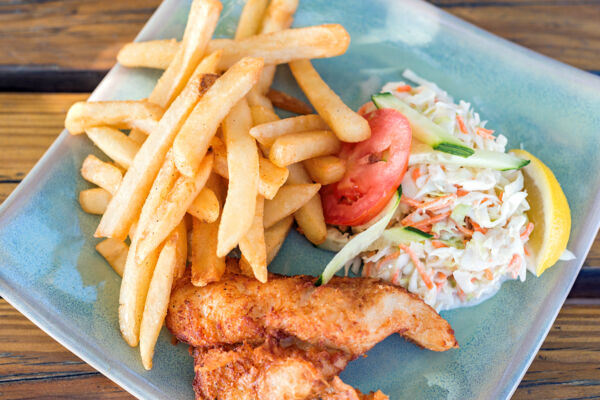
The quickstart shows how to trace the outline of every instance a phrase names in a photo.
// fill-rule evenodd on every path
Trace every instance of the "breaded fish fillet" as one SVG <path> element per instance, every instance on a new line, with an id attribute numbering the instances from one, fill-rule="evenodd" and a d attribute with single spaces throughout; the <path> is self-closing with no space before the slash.
<path id="1" fill-rule="evenodd" d="M 296 276 L 290 277 L 271 274 L 267 283 L 262 284 L 255 279 L 237 274 L 227 273 L 221 280 L 203 287 L 196 287 L 183 278 L 172 292 L 166 324 L 177 339 L 196 347 L 208 347 L 246 342 L 252 344 L 260 344 L 269 336 L 294 336 L 311 344 L 345 351 L 355 356 L 365 353 L 377 343 L 395 332 L 423 347 L 435 351 L 444 351 L 458 346 L 450 325 L 431 308 L 416 296 L 399 287 L 372 278 L 351 278 L 335 277 L 326 285 L 314 287 L 315 278 L 310 276 Z"/>
<path id="2" fill-rule="evenodd" d="M 194 349 L 195 372 L 194 387 L 197 399 L 242 400 L 298 400 L 303 399 L 354 400 L 376 398 L 381 400 L 388 398 L 381 393 L 368 395 L 364 395 L 342 382 L 337 376 L 350 360 L 350 356 L 343 351 L 322 349 L 315 346 L 295 342 L 286 344 L 274 338 L 271 338 L 259 346 L 254 348 L 247 343 L 230 348 Z"/>

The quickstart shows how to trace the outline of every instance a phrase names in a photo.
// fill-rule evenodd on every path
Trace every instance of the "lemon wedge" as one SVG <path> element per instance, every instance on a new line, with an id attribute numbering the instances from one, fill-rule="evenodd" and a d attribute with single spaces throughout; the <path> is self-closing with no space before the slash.
<path id="1" fill-rule="evenodd" d="M 552 171 L 540 160 L 526 151 L 522 150 L 511 150 L 510 152 L 520 157 L 532 161 L 522 169 L 524 176 L 524 186 L 527 191 L 530 208 L 527 214 L 534 225 L 534 229 L 528 241 L 528 246 L 535 271 L 531 271 L 538 276 L 556 263 L 566 248 L 570 233 L 571 223 L 571 214 L 565 195 Z"/>

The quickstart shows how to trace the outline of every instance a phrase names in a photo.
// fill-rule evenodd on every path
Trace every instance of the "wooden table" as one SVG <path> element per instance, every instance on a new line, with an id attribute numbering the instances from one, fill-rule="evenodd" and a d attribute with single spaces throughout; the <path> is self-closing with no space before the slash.
<path id="1" fill-rule="evenodd" d="M 110 2 L 95 0 L 36 0 L 0 1 L 0 203 L 4 200 L 24 177 L 62 129 L 65 112 L 73 102 L 85 99 L 114 62 L 116 52 L 122 44 L 133 39 L 158 4 L 160 0 L 131 0 L 124 2 Z M 600 242 L 596 240 L 578 280 L 542 347 L 515 394 L 514 399 L 585 398 L 600 398 Z M 600 75 L 600 0 L 516 0 L 494 1 L 472 0 L 434 0 L 433 3 L 454 14 L 508 39 L 575 66 Z M 0 399 L 40 398 L 123 399 L 131 396 L 57 343 L 25 318 L 5 301 L 0 298 Z"/>

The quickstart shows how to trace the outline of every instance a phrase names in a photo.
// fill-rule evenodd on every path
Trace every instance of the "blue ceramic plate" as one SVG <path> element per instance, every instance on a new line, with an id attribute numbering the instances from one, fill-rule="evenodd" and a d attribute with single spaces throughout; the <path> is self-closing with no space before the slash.
<path id="1" fill-rule="evenodd" d="M 511 282 L 504 285 L 497 296 L 479 306 L 443 313 L 455 329 L 461 348 L 440 354 L 419 349 L 394 335 L 375 347 L 367 356 L 351 363 L 341 376 L 343 380 L 365 391 L 381 389 L 393 399 L 469 398 L 502 399 L 510 397 L 541 344 L 568 293 L 593 240 L 600 221 L 599 174 L 600 79 L 534 53 L 489 34 L 418 0 L 382 0 L 370 2 L 338 0 L 303 1 L 295 20 L 297 26 L 336 22 L 344 25 L 353 38 L 348 53 L 338 58 L 315 61 L 315 66 L 330 85 L 352 107 L 358 107 L 387 80 L 398 80 L 406 67 L 437 83 L 457 99 L 469 100 L 494 129 L 508 137 L 513 148 L 522 145 L 543 160 L 558 175 L 572 208 L 573 225 L 569 247 L 578 257 L 572 262 L 561 262 L 538 279 L 529 274 L 526 283 Z M 136 396 L 149 399 L 192 399 L 192 362 L 185 345 L 171 346 L 166 329 L 160 336 L 152 372 L 142 370 L 138 349 L 129 348 L 118 334 L 117 315 L 119 279 L 93 248 L 97 241 L 92 236 L 99 218 L 83 213 L 78 204 L 78 192 L 88 186 L 79 175 L 80 163 L 89 152 L 98 153 L 84 136 L 73 137 L 64 132 L 2 207 L 0 218 L 0 294 L 59 342 Z M 116 66 L 93 93 L 92 100 L 145 98 L 159 75 L 152 71 L 129 70 Z M 319 273 L 332 254 L 317 250 L 296 233 L 291 233 L 271 269 L 286 274 Z M 139 36 L 139 40 L 181 37 L 190 2 L 169 0 L 161 5 Z M 242 0 L 226 2 L 217 35 L 230 36 L 234 31 Z M 287 69 L 279 70 L 275 86 L 300 95 Z"/>

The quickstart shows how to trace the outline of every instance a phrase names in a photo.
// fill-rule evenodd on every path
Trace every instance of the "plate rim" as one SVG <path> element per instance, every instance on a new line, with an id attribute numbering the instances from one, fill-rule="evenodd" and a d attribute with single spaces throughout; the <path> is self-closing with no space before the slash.
<path id="1" fill-rule="evenodd" d="M 86 340 L 86 336 L 81 335 L 58 322 L 50 320 L 43 308 L 38 308 L 9 281 L 0 278 L 0 295 L 10 304 L 51 337 L 88 364 L 137 398 L 161 398 L 164 392 L 128 368 L 110 367 L 102 357 L 100 352 L 94 351 L 95 346 Z M 586 236 L 579 240 L 575 252 L 583 255 L 561 267 L 575 270 L 568 280 L 561 281 L 558 286 L 564 294 L 546 302 L 538 315 L 544 315 L 542 327 L 538 325 L 537 334 L 534 338 L 521 341 L 521 346 L 526 346 L 530 350 L 526 356 L 509 362 L 506 370 L 513 370 L 512 374 L 503 374 L 497 383 L 492 397 L 508 399 L 512 396 L 538 352 L 563 305 L 590 249 L 600 226 L 600 189 L 593 198 L 587 221 L 582 224 L 580 234 Z M 443 14 L 443 18 L 439 19 L 439 23 L 447 29 L 458 31 L 476 41 L 491 41 L 496 45 L 506 48 L 519 57 L 531 60 L 544 68 L 544 73 L 555 74 L 567 74 L 567 78 L 575 78 L 577 86 L 585 85 L 600 89 L 600 77 L 542 54 L 496 35 L 483 29 L 423 0 L 403 0 L 425 14 Z M 36 188 L 36 184 L 47 171 L 43 167 L 52 159 L 59 148 L 66 145 L 69 133 L 64 129 L 17 187 L 0 206 L 0 223 L 19 210 L 18 200 Z M 148 40 L 151 32 L 160 22 L 159 18 L 164 14 L 177 9 L 180 3 L 189 3 L 184 0 L 164 0 L 157 8 L 136 37 L 135 41 Z M 87 100 L 93 100 L 103 97 L 106 87 L 114 74 L 123 67 L 115 63 Z M 531 348 L 531 339 L 535 344 Z"/>

